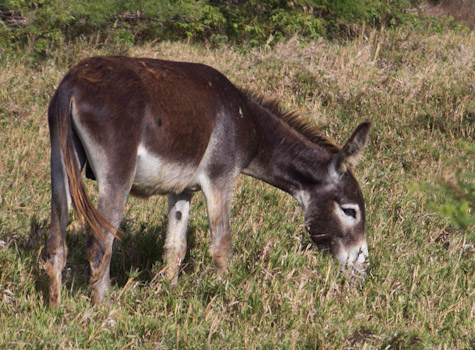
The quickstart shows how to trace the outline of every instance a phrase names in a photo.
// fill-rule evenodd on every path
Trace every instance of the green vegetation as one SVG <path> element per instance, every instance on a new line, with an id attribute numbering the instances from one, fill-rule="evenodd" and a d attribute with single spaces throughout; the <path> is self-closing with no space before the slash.
<path id="1" fill-rule="evenodd" d="M 0 0 L 0 233 L 0 349 L 126 349 L 130 348 L 257 349 L 466 349 L 475 348 L 475 241 L 474 234 L 475 34 L 462 30 L 455 23 L 418 18 L 409 1 L 352 1 L 304 0 L 288 1 L 222 0 L 142 1 Z M 84 250 L 86 234 L 72 214 L 67 238 L 69 254 L 65 271 L 62 307 L 50 311 L 46 305 L 48 280 L 44 269 L 46 236 L 49 225 L 49 139 L 46 116 L 47 104 L 65 72 L 83 57 L 118 54 L 200 62 L 213 66 L 229 77 L 235 84 L 280 100 L 285 109 L 297 109 L 313 123 L 322 125 L 327 135 L 343 143 L 361 120 L 373 120 L 372 140 L 364 161 L 356 171 L 367 202 L 367 236 L 371 261 L 368 276 L 360 286 L 351 286 L 339 272 L 339 264 L 318 252 L 302 228 L 302 211 L 291 197 L 261 182 L 242 176 L 238 181 L 232 204 L 231 222 L 235 255 L 230 270 L 218 279 L 211 264 L 205 202 L 201 193 L 194 196 L 189 229 L 189 248 L 178 286 L 174 288 L 161 278 L 164 233 L 166 228 L 166 198 L 157 197 L 144 201 L 130 197 L 122 227 L 127 236 L 116 245 L 111 267 L 113 288 L 105 304 L 94 307 L 89 300 L 88 265 Z M 94 199 L 97 186 L 87 180 L 88 191 Z"/>
<path id="2" fill-rule="evenodd" d="M 0 46 L 23 50 L 27 48 L 37 55 L 46 56 L 67 42 L 85 41 L 90 44 L 109 43 L 129 45 L 176 39 L 190 39 L 212 43 L 248 43 L 255 45 L 280 41 L 291 36 L 296 35 L 312 40 L 320 37 L 351 37 L 357 35 L 361 26 L 384 27 L 403 26 L 422 26 L 427 32 L 440 31 L 443 22 L 426 19 L 419 16 L 412 8 L 422 0 L 405 0 L 401 1 L 383 0 L 341 0 L 337 1 L 321 0 L 295 0 L 291 1 L 273 0 L 179 0 L 156 1 L 152 0 L 129 1 L 119 0 L 87 1 L 65 0 L 0 0 Z"/>

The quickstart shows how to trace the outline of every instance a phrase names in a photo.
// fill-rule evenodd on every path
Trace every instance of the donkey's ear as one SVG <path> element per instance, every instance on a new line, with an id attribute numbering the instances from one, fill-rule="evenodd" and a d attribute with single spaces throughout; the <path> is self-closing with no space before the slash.
<path id="1" fill-rule="evenodd" d="M 358 126 L 349 139 L 345 145 L 339 152 L 337 155 L 335 165 L 337 173 L 343 173 L 355 167 L 358 163 L 362 155 L 363 151 L 369 140 L 369 134 L 371 127 L 371 121 L 365 121 Z"/>

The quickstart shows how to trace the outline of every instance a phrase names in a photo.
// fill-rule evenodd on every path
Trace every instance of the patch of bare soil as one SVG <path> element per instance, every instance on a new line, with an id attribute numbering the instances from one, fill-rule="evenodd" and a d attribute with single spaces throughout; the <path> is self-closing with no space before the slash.
<path id="1" fill-rule="evenodd" d="M 436 17 L 440 17 L 448 15 L 452 17 L 457 21 L 466 24 L 471 30 L 475 29 L 475 0 L 441 0 L 436 2 L 432 1 L 426 1 L 421 5 L 421 9 L 429 16 Z"/>

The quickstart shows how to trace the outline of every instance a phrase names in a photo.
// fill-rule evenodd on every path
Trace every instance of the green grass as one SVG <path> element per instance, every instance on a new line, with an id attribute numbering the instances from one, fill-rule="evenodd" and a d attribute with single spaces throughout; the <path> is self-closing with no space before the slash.
<path id="1" fill-rule="evenodd" d="M 129 348 L 296 349 L 424 349 L 428 348 L 467 349 L 475 347 L 475 253 L 472 227 L 464 231 L 451 226 L 449 221 L 430 211 L 425 203 L 438 197 L 413 184 L 428 182 L 434 184 L 452 177 L 456 170 L 473 174 L 473 162 L 465 162 L 461 141 L 473 144 L 475 129 L 474 83 L 475 79 L 475 34 L 447 32 L 433 37 L 402 31 L 374 31 L 352 42 L 336 43 L 323 40 L 306 44 L 293 39 L 272 48 L 236 49 L 226 47 L 212 48 L 181 43 L 166 43 L 130 48 L 88 48 L 84 45 L 67 46 L 39 65 L 0 51 L 0 323 L 0 348 L 121 349 Z M 62 307 L 52 311 L 46 307 L 48 280 L 43 268 L 45 260 L 44 245 L 49 223 L 49 140 L 46 117 L 47 104 L 65 71 L 82 57 L 115 53 L 200 62 L 211 65 L 226 74 L 236 84 L 280 100 L 285 108 L 301 110 L 303 117 L 325 127 L 325 132 L 342 144 L 361 120 L 373 120 L 372 140 L 364 160 L 356 172 L 367 202 L 367 236 L 371 260 L 368 276 L 360 288 L 351 287 L 339 273 L 338 263 L 315 250 L 302 227 L 302 212 L 292 197 L 254 179 L 239 177 L 232 204 L 234 256 L 230 269 L 220 279 L 215 275 L 208 250 L 209 236 L 204 199 L 201 194 L 194 195 L 189 229 L 189 249 L 177 288 L 160 278 L 162 249 L 166 224 L 166 199 L 157 197 L 144 201 L 130 197 L 122 227 L 128 235 L 122 244 L 116 244 L 111 266 L 112 290 L 105 304 L 94 307 L 89 300 L 88 265 L 84 252 L 85 232 L 76 220 L 69 226 L 67 240 L 70 251 L 64 275 Z M 89 193 L 95 198 L 94 184 L 88 182 Z"/>

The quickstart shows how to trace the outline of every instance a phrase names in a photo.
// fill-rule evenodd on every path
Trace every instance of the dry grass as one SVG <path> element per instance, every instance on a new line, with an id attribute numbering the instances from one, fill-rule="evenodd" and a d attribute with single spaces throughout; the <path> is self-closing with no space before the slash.
<path id="1" fill-rule="evenodd" d="M 459 169 L 473 174 L 473 163 L 464 163 L 462 142 L 473 144 L 475 129 L 475 35 L 447 33 L 429 37 L 404 31 L 374 32 L 344 44 L 321 41 L 306 44 L 293 39 L 273 47 L 253 49 L 211 48 L 180 43 L 168 43 L 132 48 L 88 48 L 83 44 L 61 50 L 40 65 L 32 66 L 24 59 L 0 53 L 0 153 L 0 348 L 312 348 L 357 349 L 428 348 L 466 349 L 475 347 L 474 243 L 469 232 L 453 229 L 448 222 L 424 208 L 427 199 L 437 200 L 437 195 L 409 189 L 413 183 L 436 182 Z M 280 100 L 285 108 L 301 110 L 302 115 L 325 127 L 326 133 L 342 143 L 358 123 L 366 118 L 373 121 L 372 141 L 365 160 L 357 171 L 368 205 L 368 238 L 372 263 L 368 277 L 360 289 L 350 288 L 338 273 L 338 264 L 316 252 L 301 227 L 302 215 L 295 201 L 284 193 L 249 178 L 240 178 L 233 200 L 232 223 L 235 254 L 232 267 L 222 279 L 215 278 L 208 252 L 207 220 L 202 195 L 194 196 L 189 232 L 191 244 L 179 285 L 174 289 L 158 277 L 166 218 L 165 200 L 159 197 L 144 201 L 130 198 L 122 228 L 129 234 L 124 245 L 117 245 L 111 268 L 115 283 L 107 304 L 97 307 L 91 306 L 87 286 L 88 273 L 82 228 L 76 223 L 70 226 L 68 237 L 70 253 L 66 269 L 63 307 L 52 312 L 45 307 L 47 279 L 43 270 L 45 236 L 49 222 L 49 147 L 46 113 L 48 101 L 67 68 L 86 56 L 116 53 L 207 63 L 225 73 L 234 83 Z"/>

